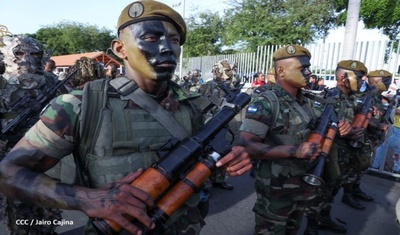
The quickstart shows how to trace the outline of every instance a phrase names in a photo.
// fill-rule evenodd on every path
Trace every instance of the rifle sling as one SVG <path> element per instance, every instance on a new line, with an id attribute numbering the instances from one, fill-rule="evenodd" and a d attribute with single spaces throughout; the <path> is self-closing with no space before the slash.
<path id="1" fill-rule="evenodd" d="M 139 88 L 135 82 L 125 77 L 120 77 L 110 81 L 110 85 L 114 87 L 120 94 L 123 98 L 127 98 L 131 100 L 136 104 L 145 110 L 151 115 L 163 126 L 169 131 L 171 135 L 181 140 L 182 140 L 190 135 L 188 131 L 182 127 L 182 126 L 168 111 L 163 108 L 153 99 L 146 93 L 140 88 Z"/>
<path id="2" fill-rule="evenodd" d="M 334 99 L 329 97 L 330 98 L 323 98 L 315 95 L 308 92 L 302 92 L 304 96 L 312 100 L 316 101 L 320 103 L 327 104 L 334 104 L 338 101 Z"/>

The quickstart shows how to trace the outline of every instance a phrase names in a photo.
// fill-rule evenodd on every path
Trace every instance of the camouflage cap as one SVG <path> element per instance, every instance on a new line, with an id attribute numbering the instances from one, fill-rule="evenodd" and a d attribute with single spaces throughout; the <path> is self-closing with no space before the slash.
<path id="1" fill-rule="evenodd" d="M 308 49 L 298 45 L 289 45 L 284 47 L 283 47 L 275 51 L 273 55 L 273 61 L 275 61 L 289 58 L 307 56 L 305 57 L 311 58 L 311 54 Z"/>
<path id="2" fill-rule="evenodd" d="M 393 75 L 389 72 L 385 70 L 374 70 L 376 71 L 372 71 L 367 74 L 368 77 L 392 77 Z"/>
<path id="3" fill-rule="evenodd" d="M 167 5 L 157 1 L 149 0 L 142 0 L 140 1 L 136 1 L 130 4 L 124 8 L 119 17 L 117 25 L 118 31 L 132 24 L 143 21 L 150 20 L 158 20 L 167 21 L 174 24 L 180 34 L 180 45 L 184 44 L 186 38 L 186 34 L 187 30 L 185 21 L 180 14 L 173 9 Z"/>
<path id="4" fill-rule="evenodd" d="M 342 68 L 347 70 L 356 71 L 362 72 L 364 75 L 367 75 L 368 71 L 367 67 L 362 62 L 355 60 L 341 60 L 337 65 L 337 67 Z"/>

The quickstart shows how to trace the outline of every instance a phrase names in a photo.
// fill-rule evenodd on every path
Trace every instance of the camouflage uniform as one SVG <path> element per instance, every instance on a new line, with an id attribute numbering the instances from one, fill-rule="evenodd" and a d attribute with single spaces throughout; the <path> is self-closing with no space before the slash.
<path id="1" fill-rule="evenodd" d="M 305 234 L 316 234 L 317 229 L 323 229 L 330 230 L 337 233 L 346 233 L 347 229 L 343 226 L 333 222 L 330 215 L 334 199 L 342 186 L 344 191 L 342 202 L 361 208 L 362 206 L 350 193 L 353 185 L 356 180 L 358 171 L 361 161 L 365 162 L 366 156 L 370 150 L 366 146 L 361 150 L 352 146 L 355 141 L 351 136 L 341 137 L 337 136 L 333 143 L 329 154 L 326 160 L 323 178 L 325 184 L 321 187 L 319 196 L 313 201 L 307 209 L 308 224 Z M 367 69 L 364 64 L 358 61 L 346 60 L 339 62 L 336 76 L 339 77 L 345 74 L 345 79 L 348 79 L 351 88 L 348 95 L 344 94 L 338 87 L 333 88 L 327 91 L 328 93 L 333 92 L 340 95 L 335 105 L 335 109 L 339 120 L 349 123 L 353 122 L 359 104 L 362 96 L 360 92 L 361 84 L 365 84 L 362 77 L 367 74 Z"/>
<path id="2" fill-rule="evenodd" d="M 200 87 L 202 83 L 201 72 L 199 69 L 194 69 L 188 73 L 186 77 L 185 75 L 184 82 L 181 86 L 185 89 L 191 92 L 197 92 Z"/>
<path id="3" fill-rule="evenodd" d="M 290 230 L 296 230 L 299 228 L 304 209 L 308 200 L 312 199 L 317 195 L 314 187 L 307 184 L 302 181 L 302 175 L 312 168 L 312 164 L 308 161 L 296 159 L 283 159 L 281 160 L 260 160 L 255 186 L 257 194 L 257 200 L 253 209 L 256 215 L 256 234 L 269 234 L 273 229 L 273 234 L 284 234 Z M 271 90 L 260 94 L 257 98 L 253 98 L 247 110 L 246 117 L 239 131 L 243 131 L 253 133 L 262 138 L 264 142 L 273 145 L 297 145 L 305 141 L 310 131 L 309 125 L 316 117 L 316 111 L 311 107 L 311 103 L 306 97 L 300 97 L 296 100 L 278 85 L 272 85 Z M 276 96 L 277 102 L 271 101 L 271 98 L 267 98 L 266 92 L 273 92 Z M 268 130 L 261 130 L 259 122 L 268 126 Z M 294 107 L 294 103 L 298 103 L 302 110 L 300 111 Z M 279 110 L 276 110 L 273 106 L 279 103 Z"/>
<path id="4" fill-rule="evenodd" d="M 213 80 L 209 81 L 204 84 L 200 86 L 198 92 L 212 101 L 217 106 L 210 111 L 210 112 L 206 114 L 206 121 L 214 115 L 222 107 L 220 107 L 223 97 L 228 94 L 220 88 L 218 84 L 223 83 L 230 89 L 234 89 L 233 81 L 237 81 L 236 66 L 235 64 L 228 60 L 221 60 L 214 65 L 212 70 L 213 76 Z M 233 189 L 233 186 L 232 186 L 226 182 L 227 176 L 226 171 L 220 168 L 216 168 L 212 173 L 210 179 L 212 183 L 216 186 L 220 186 L 226 189 Z M 233 141 L 233 135 L 226 138 L 229 138 Z"/>
<path id="5" fill-rule="evenodd" d="M 32 104 L 32 101 L 46 89 L 54 85 L 57 80 L 54 74 L 43 71 L 45 62 L 49 56 L 43 51 L 43 47 L 35 40 L 24 35 L 18 35 L 13 37 L 9 36 L 2 37 L 3 47 L 0 47 L 1 52 L 4 56 L 5 71 L 4 76 L 0 76 L 0 98 L 1 126 L 3 127 L 7 124 L 26 108 Z M 11 234 L 55 234 L 56 225 L 44 225 L 22 226 L 16 225 L 16 219 L 34 219 L 50 221 L 61 219 L 61 210 L 52 208 L 41 208 L 31 204 L 18 201 L 11 198 L 7 198 L 3 212 L 4 214 L 3 220 L 6 224 Z M 38 115 L 27 121 L 20 123 L 16 130 L 1 136 L 1 159 L 10 150 L 33 124 L 38 120 Z M 28 94 L 32 96 L 27 100 L 22 99 Z M 18 50 L 18 54 L 13 50 Z"/>
<path id="6" fill-rule="evenodd" d="M 367 75 L 371 88 L 367 95 L 372 97 L 372 105 L 378 112 L 371 117 L 369 121 L 369 125 L 365 131 L 363 145 L 359 149 L 359 158 L 355 159 L 353 166 L 355 173 L 355 179 L 352 186 L 351 194 L 356 197 L 362 200 L 367 201 L 373 201 L 373 198 L 369 196 L 361 190 L 360 185 L 360 181 L 362 176 L 367 169 L 370 165 L 372 155 L 376 148 L 384 142 L 385 138 L 385 133 L 382 129 L 383 122 L 384 122 L 383 118 L 387 108 L 381 101 L 385 98 L 380 94 L 384 91 L 388 90 L 392 79 L 392 74 L 387 71 L 383 70 L 376 70 L 371 72 Z M 379 82 L 376 82 L 376 77 Z"/>
<path id="7" fill-rule="evenodd" d="M 308 218 L 308 226 L 305 234 L 315 234 L 310 231 L 316 231 L 318 227 L 318 222 L 321 229 L 326 224 L 331 222 L 330 213 L 334 200 L 334 198 L 338 193 L 341 186 L 346 179 L 349 179 L 351 160 L 357 152 L 355 149 L 348 144 L 349 140 L 345 138 L 340 138 L 336 137 L 333 143 L 329 154 L 326 159 L 324 173 L 322 176 L 324 184 L 319 191 L 318 197 L 314 199 L 306 209 L 306 213 Z M 356 95 L 350 95 L 348 96 L 344 94 L 337 88 L 333 88 L 327 91 L 329 93 L 334 92 L 340 95 L 335 105 L 335 109 L 339 120 L 343 120 L 351 123 L 354 117 L 354 112 L 356 104 Z M 337 229 L 341 229 L 338 226 Z"/>
<path id="8" fill-rule="evenodd" d="M 97 147 L 89 152 L 87 157 L 83 156 L 82 161 L 86 162 L 89 167 L 85 168 L 91 185 L 97 188 L 114 181 L 140 168 L 148 168 L 158 159 L 157 150 L 173 136 L 151 116 L 134 103 L 130 101 L 124 101 L 110 94 L 106 103 L 106 107 L 114 111 L 111 118 L 116 120 L 111 128 L 104 129 L 105 133 L 100 133 L 98 138 L 93 139 L 91 143 Z M 42 121 L 29 131 L 26 136 L 31 143 L 38 148 L 57 153 L 54 157 L 62 158 L 72 152 L 74 148 L 74 137 L 77 133 L 79 125 L 89 126 L 82 129 L 96 130 L 96 122 L 89 122 L 79 123 L 79 119 L 82 114 L 82 106 L 86 106 L 81 98 L 90 94 L 89 88 L 97 84 L 103 83 L 103 79 L 85 84 L 85 90 L 74 90 L 70 94 L 61 96 L 52 101 L 51 105 L 42 115 Z M 190 107 L 190 100 L 197 97 L 181 91 L 176 84 L 171 82 L 167 93 L 171 94 L 159 103 L 176 115 L 177 119 L 188 131 L 193 132 L 197 130 L 203 122 L 202 116 Z M 199 195 L 195 194 L 187 203 L 186 208 L 178 211 L 168 223 L 169 227 L 159 234 L 198 234 L 201 228 L 205 223 L 196 205 L 199 201 Z M 58 132 L 68 133 L 64 139 L 60 138 L 49 140 L 44 137 L 43 133 L 50 132 Z M 114 106 L 120 103 L 128 104 L 128 109 L 119 110 Z M 90 224 L 86 228 L 85 234 L 95 234 Z M 129 148 L 122 148 L 117 146 L 127 141 L 131 143 Z M 180 117 L 182 110 L 187 110 L 190 116 L 184 118 Z M 101 135 L 114 136 L 116 137 L 105 142 Z M 91 112 L 100 113 L 96 107 L 90 106 Z M 99 121 L 109 119 L 99 117 L 95 119 Z M 69 120 L 69 123 L 61 123 L 61 120 Z M 123 118 L 130 116 L 129 123 Z M 114 164 L 113 168 L 105 167 L 110 164 Z M 110 112 L 103 112 L 102 116 L 110 114 Z M 124 123 L 122 130 L 118 123 Z M 122 111 L 126 115 L 117 115 Z M 126 135 L 118 131 L 125 130 Z M 81 139 L 81 149 L 83 144 Z M 121 165 L 122 168 L 115 167 Z"/>

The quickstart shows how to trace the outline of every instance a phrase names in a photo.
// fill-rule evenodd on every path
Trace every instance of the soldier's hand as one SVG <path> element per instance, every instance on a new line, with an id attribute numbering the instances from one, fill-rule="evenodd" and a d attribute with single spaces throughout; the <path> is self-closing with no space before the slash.
<path id="1" fill-rule="evenodd" d="M 350 133 L 351 129 L 351 125 L 350 123 L 343 120 L 340 120 L 338 124 L 338 133 L 340 137 L 342 137 L 346 136 Z"/>
<path id="2" fill-rule="evenodd" d="M 373 116 L 382 115 L 382 112 L 375 106 L 372 107 L 373 111 L 373 115 L 375 115 Z"/>
<path id="3" fill-rule="evenodd" d="M 364 130 L 362 127 L 352 127 L 350 132 L 348 136 L 352 139 L 355 140 L 356 140 L 362 137 Z"/>
<path id="4" fill-rule="evenodd" d="M 125 214 L 135 218 L 148 228 L 152 230 L 155 226 L 151 219 L 147 214 L 147 209 L 154 206 L 154 202 L 147 193 L 137 188 L 130 185 L 139 175 L 143 173 L 142 169 L 130 174 L 115 182 L 111 183 L 100 189 L 93 189 L 88 192 L 88 200 L 87 204 L 83 206 L 83 210 L 89 217 L 100 218 L 111 220 L 118 224 L 132 234 L 139 234 L 141 230 L 125 217 Z"/>
<path id="5" fill-rule="evenodd" d="M 317 143 L 305 142 L 299 145 L 295 154 L 295 157 L 301 159 L 308 159 L 313 161 L 314 160 L 318 157 L 321 151 L 320 147 L 320 143 Z"/>
<path id="6" fill-rule="evenodd" d="M 224 167 L 227 173 L 231 176 L 238 176 L 243 174 L 250 170 L 251 170 L 252 166 L 249 155 L 242 146 L 233 146 L 230 152 L 217 162 L 216 165 L 218 167 Z"/>

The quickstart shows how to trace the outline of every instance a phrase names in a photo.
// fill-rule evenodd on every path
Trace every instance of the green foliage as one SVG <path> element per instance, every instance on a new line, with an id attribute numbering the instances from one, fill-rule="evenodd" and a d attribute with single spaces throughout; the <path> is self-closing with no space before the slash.
<path id="1" fill-rule="evenodd" d="M 112 31 L 104 28 L 100 29 L 96 26 L 83 24 L 74 22 L 60 22 L 60 23 L 50 26 L 45 27 L 40 29 L 34 34 L 31 36 L 33 37 L 45 45 L 46 49 L 51 51 L 52 56 L 60 55 L 73 54 L 97 51 L 106 51 L 110 46 L 111 41 L 117 36 L 112 33 Z"/>
<path id="2" fill-rule="evenodd" d="M 363 21 L 367 29 L 368 28 L 376 28 L 382 30 L 382 33 L 388 36 L 391 40 L 395 40 L 398 36 L 400 32 L 400 1 L 394 0 L 363 0 L 361 4 L 360 17 Z"/>
<path id="3" fill-rule="evenodd" d="M 326 36 L 328 31 L 334 26 L 335 21 L 333 1 L 323 0 L 287 0 L 283 1 L 269 0 L 247 0 L 245 1 L 232 1 L 233 8 L 227 10 L 225 16 L 225 23 L 227 31 L 224 41 L 229 45 L 232 46 L 244 41 L 243 45 L 247 51 L 254 51 L 259 46 L 267 45 L 298 44 L 307 44 Z"/>
<path id="4" fill-rule="evenodd" d="M 191 16 L 186 20 L 188 29 L 187 39 L 184 46 L 184 57 L 194 57 L 206 55 L 215 55 L 220 54 L 222 50 L 222 46 L 221 35 L 225 32 L 223 23 L 218 13 L 211 13 L 201 12 L 195 14 Z"/>
<path id="5" fill-rule="evenodd" d="M 362 20 L 364 24 L 367 29 L 377 29 L 381 30 L 384 35 L 388 36 L 390 40 L 395 40 L 399 36 L 400 30 L 400 1 L 396 0 L 361 0 L 359 19 Z M 337 24 L 343 26 L 346 24 L 347 10 L 349 0 L 340 0 L 334 2 L 335 6 L 335 10 L 337 13 Z"/>

